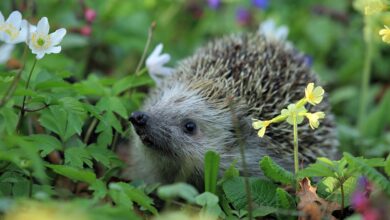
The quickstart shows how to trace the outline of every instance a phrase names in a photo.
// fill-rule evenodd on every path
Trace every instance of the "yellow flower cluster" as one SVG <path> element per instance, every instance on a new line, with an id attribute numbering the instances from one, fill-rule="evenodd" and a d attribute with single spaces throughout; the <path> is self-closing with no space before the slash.
<path id="1" fill-rule="evenodd" d="M 278 123 L 284 121 L 292 125 L 294 124 L 298 124 L 302 123 L 305 117 L 308 119 L 310 127 L 313 129 L 318 128 L 319 124 L 319 120 L 325 118 L 325 113 L 321 112 L 309 113 L 305 107 L 305 104 L 318 105 L 323 99 L 324 91 L 322 87 L 319 86 L 315 87 L 313 83 L 309 83 L 305 90 L 305 97 L 300 100 L 294 104 L 287 105 L 287 109 L 282 109 L 281 114 L 269 120 L 263 120 L 252 119 L 252 126 L 255 130 L 259 130 L 258 133 L 259 138 L 264 136 L 267 128 L 270 124 L 274 123 Z"/>
<path id="2" fill-rule="evenodd" d="M 382 40 L 385 42 L 390 44 L 390 30 L 388 26 L 387 28 L 386 24 L 384 27 L 386 28 L 380 30 L 379 32 L 379 36 L 380 35 L 382 36 Z"/>

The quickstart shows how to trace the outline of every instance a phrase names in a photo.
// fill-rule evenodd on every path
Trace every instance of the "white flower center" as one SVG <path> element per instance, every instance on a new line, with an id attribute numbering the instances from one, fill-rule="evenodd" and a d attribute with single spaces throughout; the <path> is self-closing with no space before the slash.
<path id="1" fill-rule="evenodd" d="M 31 37 L 33 46 L 38 49 L 44 50 L 48 49 L 51 45 L 51 40 L 49 35 L 46 35 L 37 33 L 33 33 Z"/>
<path id="2" fill-rule="evenodd" d="M 5 23 L 0 29 L 2 31 L 9 36 L 10 39 L 13 40 L 17 38 L 19 34 L 19 30 L 13 25 L 8 23 Z"/>

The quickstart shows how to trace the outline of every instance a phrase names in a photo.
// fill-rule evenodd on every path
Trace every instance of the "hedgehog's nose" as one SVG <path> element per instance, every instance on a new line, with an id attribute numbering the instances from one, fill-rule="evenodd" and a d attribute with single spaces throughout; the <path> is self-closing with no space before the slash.
<path id="1" fill-rule="evenodd" d="M 129 118 L 129 119 L 134 126 L 145 126 L 147 122 L 149 117 L 147 115 L 145 112 L 133 112 Z"/>

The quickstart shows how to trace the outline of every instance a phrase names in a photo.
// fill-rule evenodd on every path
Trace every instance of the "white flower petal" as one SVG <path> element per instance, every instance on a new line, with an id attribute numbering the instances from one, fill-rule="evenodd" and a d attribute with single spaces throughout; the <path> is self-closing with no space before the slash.
<path id="1" fill-rule="evenodd" d="M 259 32 L 265 35 L 268 35 L 273 33 L 275 29 L 276 26 L 274 20 L 270 19 L 269 19 L 265 21 L 260 24 Z"/>
<path id="2" fill-rule="evenodd" d="M 270 19 L 268 19 L 260 24 L 259 31 L 259 33 L 263 35 L 268 39 L 283 41 L 283 40 L 287 39 L 288 33 L 289 32 L 288 27 L 284 26 L 277 27 L 277 26 L 274 20 Z"/>
<path id="3" fill-rule="evenodd" d="M 62 28 L 61 28 L 50 34 L 51 41 L 52 45 L 56 45 L 60 43 L 65 35 L 66 33 L 66 29 Z"/>
<path id="4" fill-rule="evenodd" d="M 163 67 L 159 68 L 159 73 L 158 71 L 157 75 L 168 76 L 172 74 L 174 69 L 169 67 L 165 67 L 161 66 Z"/>
<path id="5" fill-rule="evenodd" d="M 288 29 L 286 26 L 282 26 L 278 28 L 277 28 L 274 34 L 275 38 L 279 40 L 285 40 L 287 38 L 289 30 Z"/>
<path id="6" fill-rule="evenodd" d="M 37 53 L 36 54 L 36 59 L 42 59 L 44 57 L 45 53 L 43 52 L 39 52 Z"/>
<path id="7" fill-rule="evenodd" d="M 53 53 L 60 53 L 61 51 L 61 46 L 57 46 L 49 48 L 44 52 L 48 54 Z"/>
<path id="8" fill-rule="evenodd" d="M 149 57 L 153 58 L 157 57 L 161 54 L 163 47 L 163 46 L 162 43 L 158 44 Z"/>
<path id="9" fill-rule="evenodd" d="M 22 20 L 22 16 L 20 12 L 18 11 L 13 11 L 9 16 L 7 20 L 6 19 L 6 23 L 12 24 L 15 28 L 19 28 L 21 24 Z"/>
<path id="10" fill-rule="evenodd" d="M 170 55 L 168 54 L 163 54 L 159 56 L 155 58 L 156 59 L 152 61 L 154 61 L 153 63 L 157 65 L 163 65 L 170 61 Z"/>
<path id="11" fill-rule="evenodd" d="M 14 44 L 3 44 L 0 48 L 0 64 L 2 64 L 8 61 L 12 53 L 13 47 L 14 49 Z"/>
<path id="12" fill-rule="evenodd" d="M 39 33 L 47 35 L 49 32 L 50 27 L 48 21 L 49 20 L 45 17 L 41 18 L 37 25 L 37 30 L 35 30 Z"/>

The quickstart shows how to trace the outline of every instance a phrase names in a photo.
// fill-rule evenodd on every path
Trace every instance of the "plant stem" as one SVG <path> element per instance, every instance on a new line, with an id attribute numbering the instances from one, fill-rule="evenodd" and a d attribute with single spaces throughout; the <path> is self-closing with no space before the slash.
<path id="1" fill-rule="evenodd" d="M 341 185 L 340 184 L 341 196 L 341 213 L 343 219 L 344 216 L 344 212 L 343 214 L 344 210 L 344 201 L 345 203 L 344 199 L 345 201 L 344 196 L 344 192 L 343 181 L 340 181 Z"/>
<path id="2" fill-rule="evenodd" d="M 25 113 L 26 112 L 25 109 L 25 104 L 27 96 L 25 95 L 23 98 L 22 105 L 17 126 L 17 131 L 19 130 Z M 34 59 L 34 62 L 29 74 L 26 84 L 25 89 L 28 89 L 31 78 L 33 71 L 35 68 L 37 61 L 37 59 Z"/>
<path id="3" fill-rule="evenodd" d="M 154 22 L 153 21 L 149 28 L 148 32 L 148 36 L 144 49 L 143 53 L 140 60 L 138 64 L 135 72 L 138 73 L 140 70 L 145 59 L 147 51 L 150 45 L 152 39 L 153 33 L 154 27 L 155 29 L 156 23 Z"/>
<path id="4" fill-rule="evenodd" d="M 251 188 L 248 176 L 248 172 L 245 155 L 245 142 L 242 135 L 239 123 L 239 121 L 236 114 L 234 110 L 233 101 L 234 100 L 229 100 L 230 102 L 230 107 L 232 115 L 232 120 L 234 127 L 235 132 L 237 137 L 238 137 L 238 143 L 240 148 L 240 152 L 242 163 L 242 167 L 244 178 L 245 192 L 246 190 L 248 209 L 247 207 L 248 215 L 248 219 L 251 220 L 253 219 L 253 214 L 252 199 Z"/>
<path id="5" fill-rule="evenodd" d="M 296 115 L 294 115 L 293 120 L 293 135 L 294 153 L 294 167 L 295 173 L 296 175 L 299 170 L 298 151 L 298 131 L 297 124 Z"/>
<path id="6" fill-rule="evenodd" d="M 88 142 L 93 131 L 98 121 L 96 118 L 94 118 L 91 123 L 87 130 L 86 134 L 84 138 L 84 143 L 87 144 L 88 144 Z"/>
<path id="7" fill-rule="evenodd" d="M 10 86 L 7 90 L 4 95 L 0 101 L 0 108 L 4 106 L 12 96 L 16 88 L 21 77 L 21 75 L 24 69 L 26 61 L 27 51 L 27 43 L 24 48 L 24 49 L 22 57 L 23 63 L 21 68 L 15 77 Z"/>
<path id="8" fill-rule="evenodd" d="M 361 85 L 361 96 L 359 109 L 358 126 L 359 129 L 362 133 L 363 127 L 363 122 L 366 115 L 367 107 L 367 99 L 369 91 L 369 87 L 371 68 L 373 47 L 372 43 L 371 30 L 370 20 L 369 16 L 365 16 L 365 25 L 363 33 L 364 35 L 366 50 L 364 61 L 364 65 L 363 69 Z"/>

